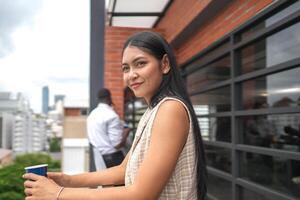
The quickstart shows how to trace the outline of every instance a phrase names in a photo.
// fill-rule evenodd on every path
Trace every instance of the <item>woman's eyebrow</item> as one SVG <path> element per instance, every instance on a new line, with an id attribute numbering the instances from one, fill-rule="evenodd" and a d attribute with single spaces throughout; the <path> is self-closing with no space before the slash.
<path id="1" fill-rule="evenodd" d="M 130 62 L 133 63 L 134 63 L 141 59 L 142 59 L 146 58 L 144 56 L 140 56 L 138 57 L 137 57 Z M 130 65 L 126 62 L 125 62 L 123 63 L 121 64 L 123 65 Z"/>
<path id="2" fill-rule="evenodd" d="M 146 57 L 142 56 L 138 56 L 140 57 L 136 57 L 132 62 L 134 63 L 141 59 L 144 59 Z"/>

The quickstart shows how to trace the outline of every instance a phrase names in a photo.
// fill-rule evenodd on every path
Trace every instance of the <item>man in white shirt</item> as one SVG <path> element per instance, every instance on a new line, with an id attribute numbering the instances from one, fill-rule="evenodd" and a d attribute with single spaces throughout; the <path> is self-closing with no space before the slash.
<path id="1" fill-rule="evenodd" d="M 123 124 L 119 117 L 112 107 L 112 103 L 111 94 L 109 90 L 105 88 L 99 89 L 98 96 L 99 104 L 90 114 L 87 119 L 87 126 L 88 138 L 93 147 L 94 157 L 95 164 L 97 171 L 114 166 L 121 164 L 124 158 L 124 154 L 120 149 L 125 143 L 130 130 L 123 128 Z"/>

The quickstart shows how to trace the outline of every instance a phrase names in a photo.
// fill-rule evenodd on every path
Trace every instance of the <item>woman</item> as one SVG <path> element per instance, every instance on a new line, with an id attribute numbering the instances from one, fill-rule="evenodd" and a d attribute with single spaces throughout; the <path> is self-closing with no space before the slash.
<path id="1" fill-rule="evenodd" d="M 71 176 L 60 173 L 47 173 L 50 179 L 32 174 L 25 174 L 23 178 L 30 179 L 24 182 L 27 200 L 47 200 L 51 199 L 68 200 L 84 199 L 119 200 L 151 199 L 172 200 L 204 200 L 206 193 L 206 172 L 203 145 L 197 119 L 177 67 L 174 55 L 170 47 L 163 37 L 156 33 L 150 32 L 141 32 L 130 37 L 124 45 L 122 63 L 122 67 L 124 83 L 133 91 L 136 96 L 144 98 L 148 105 L 148 109 L 144 114 L 139 123 L 134 141 L 130 151 L 121 165 L 103 171 L 80 174 Z M 75 187 L 92 187 L 102 185 L 120 185 L 125 183 L 125 186 L 96 189 L 80 189 Z"/>

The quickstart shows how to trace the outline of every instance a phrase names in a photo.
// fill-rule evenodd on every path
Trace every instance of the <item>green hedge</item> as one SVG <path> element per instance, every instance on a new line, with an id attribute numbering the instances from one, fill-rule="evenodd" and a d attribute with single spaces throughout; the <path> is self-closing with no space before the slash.
<path id="1" fill-rule="evenodd" d="M 61 150 L 61 138 L 59 138 L 55 137 L 55 138 L 50 139 L 50 152 L 60 152 Z"/>
<path id="2" fill-rule="evenodd" d="M 16 158 L 13 164 L 0 168 L 0 200 L 23 200 L 25 196 L 24 195 L 24 188 L 23 186 L 24 180 L 21 176 L 25 173 L 24 168 L 27 166 L 42 164 L 47 163 L 49 171 L 56 171 L 60 170 L 60 163 L 61 162 L 52 160 L 50 156 L 46 154 L 39 153 L 37 154 L 26 154 L 18 156 Z"/>

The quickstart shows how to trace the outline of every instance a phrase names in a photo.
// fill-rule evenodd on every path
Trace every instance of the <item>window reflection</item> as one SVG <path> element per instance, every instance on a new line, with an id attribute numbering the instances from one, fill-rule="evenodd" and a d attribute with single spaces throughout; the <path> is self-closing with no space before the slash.
<path id="1" fill-rule="evenodd" d="M 229 87 L 225 87 L 221 88 L 202 93 L 197 95 L 191 96 L 191 100 L 194 107 L 205 106 L 207 109 L 207 113 L 197 113 L 196 111 L 196 114 L 206 114 L 220 112 L 230 111 L 231 108 L 230 103 L 231 96 Z"/>
<path id="2" fill-rule="evenodd" d="M 189 71 L 194 70 L 206 64 L 212 60 L 216 58 L 216 56 L 217 56 L 224 52 L 229 51 L 230 45 L 230 44 L 229 40 L 226 40 L 226 41 L 207 52 L 202 55 L 196 60 L 191 63 L 187 66 L 186 65 L 186 70 Z"/>
<path id="3" fill-rule="evenodd" d="M 263 115 L 251 116 L 243 117 L 238 119 L 240 138 L 240 142 L 244 144 L 253 145 L 263 147 L 280 149 L 289 151 L 300 152 L 300 114 L 282 114 L 278 115 Z"/>
<path id="4" fill-rule="evenodd" d="M 213 141 L 231 142 L 231 122 L 230 117 L 220 117 L 216 118 L 200 118 L 198 119 L 201 131 L 202 136 L 204 140 Z"/>
<path id="5" fill-rule="evenodd" d="M 259 31 L 260 31 L 268 27 L 290 15 L 299 11 L 300 9 L 300 1 L 296 1 L 295 3 L 289 6 L 278 13 L 270 17 L 264 21 L 262 21 L 256 24 L 251 26 L 236 37 L 236 42 L 239 42 L 253 35 Z"/>
<path id="6" fill-rule="evenodd" d="M 217 61 L 212 63 L 201 69 L 194 72 L 190 75 L 187 78 L 187 84 L 188 92 L 191 93 L 196 91 L 204 87 L 205 85 L 212 84 L 229 79 L 230 77 L 230 58 L 231 57 L 227 56 Z"/>
<path id="7" fill-rule="evenodd" d="M 288 61 L 300 57 L 300 23 L 298 23 L 294 25 L 275 34 L 267 38 L 266 43 L 266 55 L 267 61 L 266 66 L 268 67 Z"/>
<path id="8" fill-rule="evenodd" d="M 205 150 L 207 161 L 207 165 L 226 172 L 231 173 L 231 150 L 219 147 L 217 147 L 209 145 L 203 145 L 205 146 Z"/>
<path id="9" fill-rule="evenodd" d="M 270 198 L 269 198 L 264 195 L 256 193 L 252 191 L 242 188 L 241 189 L 241 197 L 242 195 L 241 199 L 244 200 L 274 200 Z"/>
<path id="10" fill-rule="evenodd" d="M 207 185 L 209 195 L 210 194 L 218 199 L 223 200 L 231 200 L 232 198 L 232 194 L 231 190 L 232 188 L 232 184 L 228 181 L 218 177 L 208 174 L 208 180 Z"/>
<path id="11" fill-rule="evenodd" d="M 253 117 L 248 119 L 244 121 L 244 132 L 243 132 L 245 137 L 243 138 L 245 143 L 247 144 L 259 146 L 264 147 L 271 147 L 271 145 L 273 145 L 275 138 L 277 135 L 275 127 L 275 125 L 264 116 L 255 116 Z"/>
<path id="12" fill-rule="evenodd" d="M 124 101 L 125 101 L 124 105 L 125 117 L 125 121 L 129 126 L 131 128 L 136 129 L 137 125 L 143 114 L 147 108 L 147 104 L 146 103 L 143 99 L 139 98 L 135 98 L 135 97 L 132 91 L 127 88 L 126 87 L 124 94 Z"/>
<path id="13" fill-rule="evenodd" d="M 270 107 L 295 107 L 300 105 L 300 83 L 299 79 L 300 75 L 300 67 L 298 67 L 293 69 L 263 77 L 257 78 L 252 80 L 246 81 L 241 84 L 242 105 L 241 106 L 242 109 L 258 109 Z"/>
<path id="14" fill-rule="evenodd" d="M 252 45 L 246 47 L 242 49 L 237 53 L 238 57 L 238 71 L 237 69 L 238 74 L 243 74 L 251 72 L 257 70 L 261 69 L 266 68 L 266 47 L 265 40 L 261 40 Z"/>
<path id="15" fill-rule="evenodd" d="M 243 74 L 257 70 L 273 66 L 277 64 L 283 63 L 290 60 L 295 59 L 300 57 L 299 53 L 300 51 L 300 22 L 291 26 L 290 27 L 270 36 L 246 47 L 242 49 L 238 52 L 238 64 L 239 68 L 238 73 Z"/>
<path id="16" fill-rule="evenodd" d="M 241 153 L 241 158 L 240 175 L 241 177 L 257 183 L 270 188 L 281 191 L 287 194 L 292 195 L 299 198 L 300 196 L 300 161 L 292 160 L 287 158 L 279 157 L 274 157 L 265 155 L 261 155 L 252 153 Z"/>
<path id="17" fill-rule="evenodd" d="M 296 1 L 296 2 L 289 6 L 284 9 L 278 13 L 270 17 L 266 20 L 266 26 L 268 27 L 281 20 L 290 15 L 299 11 L 300 9 L 300 1 Z"/>

